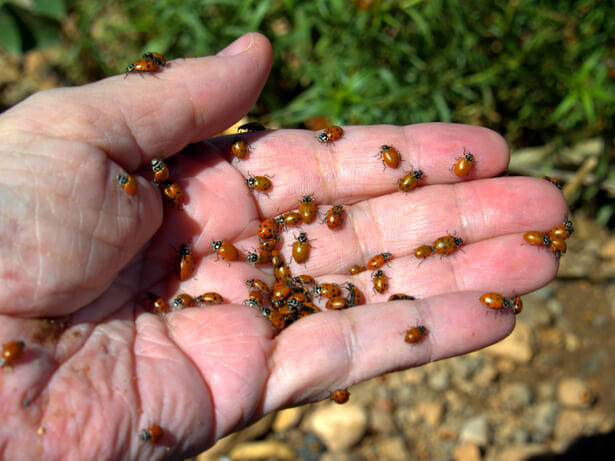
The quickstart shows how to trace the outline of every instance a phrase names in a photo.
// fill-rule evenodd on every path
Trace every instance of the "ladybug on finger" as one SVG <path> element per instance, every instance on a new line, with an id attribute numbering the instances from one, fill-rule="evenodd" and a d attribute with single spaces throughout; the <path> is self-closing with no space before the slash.
<path id="1" fill-rule="evenodd" d="M 262 176 L 254 176 L 250 175 L 245 181 L 245 183 L 249 189 L 254 190 L 261 192 L 266 192 L 270 190 L 272 186 L 272 183 L 269 176 L 266 175 Z"/>
<path id="2" fill-rule="evenodd" d="M 324 221 L 329 229 L 333 230 L 341 228 L 343 224 L 344 220 L 345 212 L 342 205 L 336 205 L 329 209 Z"/>
<path id="3" fill-rule="evenodd" d="M 398 168 L 401 161 L 401 157 L 399 151 L 394 147 L 390 145 L 382 145 L 379 152 L 377 156 L 381 158 L 384 166 L 394 169 Z"/>
<path id="4" fill-rule="evenodd" d="M 160 53 L 156 52 L 145 52 L 142 57 L 143 59 L 147 59 L 153 61 L 160 67 L 162 67 L 166 66 L 167 62 L 166 60 Z"/>
<path id="5" fill-rule="evenodd" d="M 331 394 L 330 399 L 334 402 L 338 404 L 343 404 L 349 401 L 350 395 L 349 391 L 346 389 L 337 389 Z"/>
<path id="6" fill-rule="evenodd" d="M 120 185 L 128 195 L 133 196 L 137 194 L 138 190 L 138 184 L 136 180 L 131 175 L 127 174 L 116 175 L 116 179 Z"/>
<path id="7" fill-rule="evenodd" d="M 195 262 L 190 248 L 188 245 L 182 244 L 179 249 L 177 253 L 177 261 L 176 272 L 178 277 L 180 281 L 184 281 L 188 279 L 193 275 L 195 267 Z"/>
<path id="8" fill-rule="evenodd" d="M 306 195 L 301 199 L 298 212 L 300 216 L 303 223 L 308 224 L 312 223 L 318 216 L 316 205 L 313 199 L 313 195 Z"/>
<path id="9" fill-rule="evenodd" d="M 416 188 L 419 184 L 419 182 L 423 177 L 424 174 L 422 170 L 416 170 L 412 171 L 406 172 L 406 174 L 398 180 L 398 189 L 403 192 L 409 192 Z"/>
<path id="10" fill-rule="evenodd" d="M 324 129 L 317 138 L 320 143 L 328 144 L 333 142 L 339 139 L 343 136 L 344 132 L 342 128 L 338 126 L 331 126 Z"/>
<path id="11" fill-rule="evenodd" d="M 466 152 L 464 147 L 464 152 L 463 156 L 457 159 L 455 164 L 454 164 L 452 169 L 455 176 L 460 177 L 464 177 L 468 175 L 471 171 L 474 165 L 475 161 L 473 154 Z"/>

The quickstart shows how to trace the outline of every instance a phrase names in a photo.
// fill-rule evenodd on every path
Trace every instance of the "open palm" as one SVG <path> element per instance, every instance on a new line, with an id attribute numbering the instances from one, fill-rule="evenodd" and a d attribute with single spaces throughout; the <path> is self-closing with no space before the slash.
<path id="1" fill-rule="evenodd" d="M 333 390 L 377 375 L 476 350 L 505 337 L 515 325 L 512 313 L 491 313 L 477 301 L 483 291 L 526 293 L 550 282 L 558 267 L 550 253 L 520 243 L 524 230 L 550 228 L 564 219 L 567 205 L 558 190 L 546 182 L 529 178 L 490 178 L 505 170 L 509 155 L 503 139 L 486 129 L 457 125 L 346 127 L 344 137 L 331 145 L 318 144 L 312 131 L 286 130 L 249 134 L 251 151 L 246 161 L 231 161 L 228 137 L 200 142 L 237 120 L 253 105 L 268 75 L 272 53 L 265 37 L 249 33 L 219 56 L 175 61 L 158 75 L 114 77 L 85 87 L 41 92 L 0 117 L 0 255 L 0 343 L 22 339 L 27 347 L 16 366 L 0 369 L 1 439 L 4 459 L 97 459 L 181 457 L 206 449 L 219 438 L 277 409 L 327 397 Z M 390 303 L 373 291 L 369 271 L 351 278 L 366 297 L 367 304 L 343 311 L 325 312 L 302 319 L 278 334 L 258 311 L 241 304 L 247 296 L 246 279 L 257 278 L 272 282 L 272 275 L 243 261 L 227 264 L 211 252 L 210 241 L 225 239 L 246 250 L 257 246 L 256 229 L 260 220 L 296 208 L 302 195 L 313 194 L 322 211 L 341 202 L 348 213 L 344 227 L 334 232 L 318 221 L 302 227 L 312 242 L 312 253 L 305 265 L 289 264 L 295 274 L 308 273 L 321 282 L 347 282 L 347 268 L 385 250 L 395 255 L 386 271 L 392 292 L 407 292 L 419 300 Z M 172 176 L 186 192 L 182 210 L 163 209 L 158 189 L 137 173 L 155 158 L 167 158 L 181 151 L 172 162 Z M 195 295 L 210 291 L 220 292 L 230 304 L 180 310 L 164 316 L 147 312 L 144 294 L 150 290 L 171 299 L 180 291 Z M 452 232 L 465 241 L 463 249 L 446 258 L 432 257 L 419 266 L 412 249 Z M 174 275 L 175 249 L 189 243 L 197 261 L 194 278 L 180 283 Z M 408 194 L 396 191 L 396 179 L 412 167 L 425 171 L 424 186 Z M 405 158 L 400 170 L 385 169 L 375 156 L 382 144 L 394 144 Z M 478 159 L 473 172 L 462 182 L 451 173 L 450 166 L 466 149 Z M 274 186 L 268 195 L 248 191 L 243 181 L 249 173 L 271 175 Z M 403 342 L 405 329 L 420 324 L 430 328 L 426 341 L 413 346 Z M 114 178 L 126 170 L 139 179 L 139 194 L 128 196 Z M 154 424 L 162 426 L 165 435 L 155 445 L 138 440 L 139 431 Z M 294 229 L 285 231 L 282 251 L 288 262 Z"/>

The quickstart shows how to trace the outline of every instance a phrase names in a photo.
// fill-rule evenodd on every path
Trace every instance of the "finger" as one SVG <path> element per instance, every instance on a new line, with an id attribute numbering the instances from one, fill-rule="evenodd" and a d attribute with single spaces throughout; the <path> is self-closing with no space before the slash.
<path id="1" fill-rule="evenodd" d="M 242 117 L 254 104 L 266 80 L 272 60 L 272 51 L 268 40 L 259 33 L 249 33 L 240 38 L 217 56 L 173 60 L 159 73 L 142 75 L 131 74 L 126 77 L 122 74 L 78 88 L 52 90 L 36 94 L 25 103 L 17 106 L 4 115 L 11 118 L 12 128 L 30 132 L 34 130 L 50 136 L 83 141 L 107 153 L 111 159 L 131 171 L 155 158 L 167 157 L 177 152 L 190 143 L 198 141 L 221 131 Z M 41 113 L 45 115 L 44 121 L 32 125 L 31 120 L 39 120 Z"/>
<path id="2" fill-rule="evenodd" d="M 334 390 L 389 372 L 412 367 L 479 349 L 500 340 L 510 333 L 514 325 L 514 316 L 511 312 L 498 313 L 491 311 L 480 304 L 477 292 L 436 296 L 422 301 L 388 303 L 380 305 L 364 306 L 343 311 L 310 316 L 293 325 L 276 338 L 276 343 L 270 363 L 271 370 L 264 402 L 265 411 L 327 397 Z M 406 330 L 417 325 L 425 326 L 428 331 L 423 341 L 415 344 L 405 343 L 404 338 Z"/>
<path id="3" fill-rule="evenodd" d="M 508 165 L 509 151 L 502 137 L 494 132 L 484 128 L 464 125 L 430 123 L 400 127 L 387 125 L 346 127 L 344 137 L 330 144 L 321 144 L 315 138 L 315 132 L 294 130 L 280 130 L 263 135 L 258 134 L 250 144 L 250 155 L 245 161 L 237 162 L 234 167 L 244 175 L 272 175 L 273 189 L 266 195 L 255 193 L 255 198 L 264 215 L 269 216 L 280 210 L 296 208 L 298 199 L 307 194 L 314 194 L 317 203 L 325 204 L 342 203 L 352 203 L 362 199 L 397 191 L 397 180 L 404 175 L 404 170 L 419 169 L 425 173 L 423 184 L 455 183 L 462 180 L 489 177 L 501 173 Z M 404 161 L 398 169 L 384 168 L 378 154 L 383 144 L 395 145 Z M 457 158 L 463 155 L 464 150 L 472 152 L 475 158 L 475 167 L 467 177 L 462 179 L 455 176 L 451 170 Z M 228 139 L 215 142 L 222 149 L 231 147 Z"/>

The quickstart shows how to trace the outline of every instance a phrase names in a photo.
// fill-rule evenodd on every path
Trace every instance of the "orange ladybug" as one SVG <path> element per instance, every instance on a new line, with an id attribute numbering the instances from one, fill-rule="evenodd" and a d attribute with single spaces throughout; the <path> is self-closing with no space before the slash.
<path id="1" fill-rule="evenodd" d="M 427 328 L 421 325 L 419 326 L 413 327 L 406 331 L 405 336 L 405 342 L 413 344 L 419 342 L 424 339 L 424 338 L 428 332 Z"/>
<path id="2" fill-rule="evenodd" d="M 305 232 L 301 232 L 293 244 L 293 248 L 292 253 L 293 258 L 298 264 L 305 263 L 309 257 L 310 251 L 310 245 Z"/>
<path id="3" fill-rule="evenodd" d="M 343 404 L 347 402 L 349 400 L 350 394 L 347 389 L 339 389 L 334 391 L 331 395 L 331 400 L 339 404 Z"/>
<path id="4" fill-rule="evenodd" d="M 165 182 L 160 185 L 162 194 L 162 198 L 164 203 L 171 206 L 175 208 L 179 208 L 179 204 L 182 197 L 182 191 L 179 185 L 173 182 Z"/>
<path id="5" fill-rule="evenodd" d="M 244 159 L 248 153 L 249 149 L 248 142 L 240 138 L 234 138 L 233 143 L 231 147 L 231 151 L 234 156 L 240 159 Z"/>
<path id="6" fill-rule="evenodd" d="M 549 236 L 551 239 L 555 238 L 568 239 L 574 232 L 574 228 L 572 223 L 570 220 L 566 220 L 565 222 L 552 228 L 550 232 L 549 231 Z"/>
<path id="7" fill-rule="evenodd" d="M 290 211 L 283 214 L 275 220 L 280 227 L 286 228 L 298 225 L 302 220 L 300 212 Z"/>
<path id="8" fill-rule="evenodd" d="M 366 268 L 362 266 L 358 265 L 353 265 L 349 270 L 350 275 L 356 275 L 362 272 L 366 271 Z"/>
<path id="9" fill-rule="evenodd" d="M 463 177 L 469 174 L 472 169 L 474 162 L 474 156 L 470 153 L 466 153 L 464 149 L 464 155 L 457 160 L 453 167 L 453 173 L 458 177 Z"/>
<path id="10" fill-rule="evenodd" d="M 324 221 L 329 229 L 333 230 L 342 226 L 344 221 L 344 215 L 345 213 L 342 205 L 335 205 L 328 211 Z"/>
<path id="11" fill-rule="evenodd" d="M 390 296 L 387 301 L 406 300 L 416 300 L 415 296 L 408 295 L 404 293 L 398 293 Z"/>
<path id="12" fill-rule="evenodd" d="M 388 252 L 386 252 L 376 255 L 369 260 L 367 264 L 367 269 L 372 270 L 378 269 L 384 265 L 388 261 L 392 260 L 392 254 Z"/>
<path id="13" fill-rule="evenodd" d="M 185 293 L 181 293 L 174 299 L 173 304 L 174 308 L 178 309 L 192 307 L 195 303 L 195 299 L 191 296 L 190 295 Z"/>
<path id="14" fill-rule="evenodd" d="M 414 250 L 414 256 L 419 259 L 425 259 L 431 255 L 433 251 L 432 247 L 428 245 L 424 245 L 420 246 Z"/>
<path id="15" fill-rule="evenodd" d="M 128 195 L 133 196 L 137 194 L 138 190 L 138 184 L 132 176 L 128 174 L 123 174 L 121 175 L 117 175 L 116 178 L 119 183 Z"/>
<path id="16" fill-rule="evenodd" d="M 316 295 L 320 297 L 331 298 L 335 297 L 340 296 L 341 292 L 340 288 L 337 284 L 329 283 L 322 283 L 313 287 L 312 288 L 312 292 Z"/>
<path id="17" fill-rule="evenodd" d="M 178 262 L 177 267 L 177 274 L 180 281 L 184 281 L 191 277 L 194 271 L 194 259 L 190 249 L 186 244 L 182 244 L 178 252 L 177 257 Z"/>
<path id="18" fill-rule="evenodd" d="M 278 330 L 283 330 L 286 326 L 286 321 L 282 315 L 275 310 L 264 307 L 260 308 L 262 314 L 266 317 L 274 328 Z"/>
<path id="19" fill-rule="evenodd" d="M 150 428 L 143 430 L 139 436 L 140 440 L 146 443 L 155 443 L 161 438 L 163 434 L 163 430 L 157 425 L 152 425 Z"/>
<path id="20" fill-rule="evenodd" d="M 463 239 L 449 235 L 442 237 L 435 240 L 432 246 L 433 251 L 441 255 L 448 255 L 452 253 L 463 244 Z"/>
<path id="21" fill-rule="evenodd" d="M 208 292 L 194 298 L 194 303 L 213 304 L 223 304 L 224 300 L 222 296 L 215 292 Z"/>
<path id="22" fill-rule="evenodd" d="M 151 163 L 152 163 L 151 167 L 154 174 L 154 182 L 158 183 L 162 183 L 168 180 L 169 176 L 169 170 L 166 164 L 160 159 L 153 159 Z"/>
<path id="23" fill-rule="evenodd" d="M 128 74 L 133 72 L 140 73 L 144 73 L 148 72 L 151 73 L 159 71 L 160 67 L 157 62 L 151 59 L 142 58 L 126 67 L 125 72 L 125 79 Z"/>
<path id="24" fill-rule="evenodd" d="M 408 172 L 402 177 L 398 181 L 398 189 L 403 192 L 409 192 L 414 189 L 419 185 L 419 182 L 422 178 L 424 173 L 420 170 L 415 170 L 417 171 L 412 171 Z"/>
<path id="25" fill-rule="evenodd" d="M 550 238 L 551 242 L 550 247 L 553 253 L 556 257 L 558 259 L 559 259 L 566 253 L 567 249 L 567 245 L 564 239 L 563 238 L 553 237 L 554 238 Z"/>
<path id="26" fill-rule="evenodd" d="M 225 241 L 219 240 L 221 241 L 212 241 L 211 244 L 212 249 L 217 253 L 218 257 L 226 261 L 236 261 L 238 257 L 238 252 L 231 242 Z"/>
<path id="27" fill-rule="evenodd" d="M 12 365 L 19 360 L 22 355 L 25 348 L 25 343 L 22 341 L 11 341 L 3 345 L 0 358 L 0 367 L 4 367 L 6 365 Z"/>
<path id="28" fill-rule="evenodd" d="M 302 198 L 300 203 L 298 211 L 304 224 L 310 224 L 316 219 L 318 215 L 316 205 L 311 195 L 307 195 Z"/>
<path id="29" fill-rule="evenodd" d="M 271 189 L 272 183 L 268 176 L 249 176 L 245 181 L 246 184 L 250 189 L 262 192 L 265 192 Z"/>
<path id="30" fill-rule="evenodd" d="M 257 279 L 250 279 L 246 281 L 246 284 L 251 287 L 260 291 L 265 294 L 270 294 L 271 290 L 267 284 L 261 280 Z"/>
<path id="31" fill-rule="evenodd" d="M 263 241 L 259 244 L 259 249 L 273 251 L 279 242 L 280 240 L 280 236 L 278 235 L 274 237 L 274 238 Z"/>
<path id="32" fill-rule="evenodd" d="M 330 310 L 334 310 L 343 309 L 349 306 L 348 305 L 347 299 L 341 296 L 337 296 L 328 299 L 325 307 Z"/>
<path id="33" fill-rule="evenodd" d="M 388 280 L 386 276 L 382 270 L 378 270 L 373 273 L 372 277 L 373 281 L 373 287 L 376 292 L 383 294 L 388 288 Z"/>
<path id="34" fill-rule="evenodd" d="M 523 238 L 528 244 L 536 246 L 547 246 L 547 247 L 551 245 L 551 240 L 549 236 L 540 232 L 536 231 L 529 231 L 524 234 Z"/>
<path id="35" fill-rule="evenodd" d="M 317 138 L 319 142 L 324 143 L 330 143 L 341 138 L 343 136 L 344 132 L 342 128 L 338 126 L 331 126 L 324 129 L 322 133 Z"/>
<path id="36" fill-rule="evenodd" d="M 303 274 L 292 278 L 292 282 L 296 284 L 301 284 L 301 286 L 306 285 L 315 285 L 316 283 L 313 277 L 309 275 L 305 274 Z"/>
<path id="37" fill-rule="evenodd" d="M 561 190 L 561 186 L 559 182 L 555 179 L 548 176 L 540 176 L 539 179 L 543 179 L 548 181 L 559 189 Z"/>
<path id="38" fill-rule="evenodd" d="M 275 238 L 279 233 L 280 228 L 278 222 L 273 219 L 269 218 L 262 221 L 257 229 L 257 233 L 259 237 L 263 240 L 269 240 Z"/>
<path id="39" fill-rule="evenodd" d="M 520 296 L 515 296 L 512 301 L 512 305 L 511 307 L 515 315 L 517 315 L 521 313 L 523 309 L 523 303 Z"/>
<path id="40" fill-rule="evenodd" d="M 348 282 L 346 285 L 349 294 L 346 299 L 348 307 L 353 307 L 363 303 L 363 298 L 361 293 L 358 289 L 354 284 Z"/>
<path id="41" fill-rule="evenodd" d="M 388 145 L 382 145 L 380 151 L 378 155 L 382 160 L 384 165 L 394 169 L 398 168 L 400 163 L 401 157 L 398 151 L 395 147 Z"/>
<path id="42" fill-rule="evenodd" d="M 282 265 L 276 266 L 274 268 L 274 275 L 277 281 L 285 282 L 291 279 L 292 277 L 292 273 L 289 267 L 285 264 L 280 264 Z"/>
<path id="43" fill-rule="evenodd" d="M 161 297 L 153 293 L 149 292 L 147 294 L 148 299 L 151 301 L 151 305 L 154 310 L 161 313 L 166 313 L 170 311 L 169 307 L 165 300 Z"/>
<path id="44" fill-rule="evenodd" d="M 481 303 L 490 308 L 498 310 L 505 307 L 509 307 L 509 303 L 507 299 L 503 297 L 500 293 L 490 292 L 484 294 L 479 298 Z"/>
<path id="45" fill-rule="evenodd" d="M 267 264 L 271 262 L 271 250 L 259 250 L 256 252 L 248 252 L 246 258 L 247 261 L 252 264 L 259 265 Z"/>
<path id="46" fill-rule="evenodd" d="M 280 252 L 277 250 L 271 250 L 271 262 L 274 268 L 280 267 L 280 266 L 284 265 L 284 259 Z"/>
<path id="47" fill-rule="evenodd" d="M 156 52 L 148 52 L 143 54 L 142 58 L 150 60 L 155 62 L 158 66 L 163 67 L 167 64 L 167 62 L 163 56 L 160 53 Z"/>

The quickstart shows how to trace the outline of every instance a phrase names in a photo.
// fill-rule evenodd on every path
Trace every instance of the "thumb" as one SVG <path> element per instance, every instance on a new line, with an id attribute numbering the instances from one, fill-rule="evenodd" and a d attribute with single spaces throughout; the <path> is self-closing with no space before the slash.
<path id="1" fill-rule="evenodd" d="M 14 210 L 5 209 L 0 220 L 0 235 L 11 235 L 12 239 L 0 239 L 0 313 L 23 315 L 58 315 L 72 312 L 101 295 L 123 268 L 153 235 L 162 222 L 162 209 L 159 194 L 144 178 L 134 175 L 138 188 L 137 194 L 130 196 L 118 184 L 116 176 L 150 164 L 152 159 L 170 157 L 190 143 L 202 140 L 224 129 L 246 114 L 255 102 L 268 76 L 272 59 L 271 45 L 263 35 L 251 33 L 241 37 L 215 56 L 173 60 L 157 74 L 115 76 L 83 87 L 51 90 L 36 94 L 0 116 L 0 164 L 16 174 L 0 176 L 0 200 Z"/>

